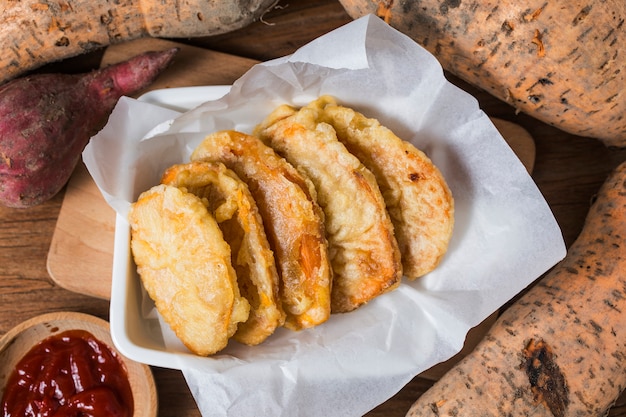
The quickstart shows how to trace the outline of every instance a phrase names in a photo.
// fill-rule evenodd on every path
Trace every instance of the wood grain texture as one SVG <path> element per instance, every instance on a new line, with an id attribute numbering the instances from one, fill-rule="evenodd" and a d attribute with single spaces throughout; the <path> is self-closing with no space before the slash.
<path id="1" fill-rule="evenodd" d="M 0 208 L 0 335 L 22 321 L 39 314 L 52 311 L 78 311 L 108 319 L 108 301 L 78 294 L 59 287 L 51 280 L 46 268 L 46 260 L 64 194 L 61 193 L 45 204 L 25 210 Z M 563 132 L 522 114 L 518 114 L 508 105 L 448 74 L 452 82 L 475 96 L 488 115 L 516 123 L 528 131 L 535 140 L 536 156 L 533 177 L 553 211 L 568 245 L 573 241 L 580 231 L 591 200 L 610 170 L 626 159 L 626 150 L 608 148 L 593 139 L 580 138 Z M 262 22 L 257 22 L 235 33 L 210 39 L 183 40 L 198 47 L 212 49 L 253 59 L 269 59 L 293 52 L 301 45 L 349 21 L 337 0 L 302 0 L 298 2 L 281 1 L 277 4 L 282 8 L 267 14 Z M 166 417 L 201 416 L 180 372 L 153 367 L 159 398 L 159 415 Z M 411 381 L 396 395 L 367 414 L 370 417 L 387 417 L 404 416 L 413 402 L 431 385 L 432 381 L 419 377 Z M 90 67 L 95 58 L 103 54 L 99 52 L 61 63 L 54 68 L 70 72 Z M 626 417 L 626 397 L 622 396 L 610 411 L 610 417 Z"/>
<path id="2" fill-rule="evenodd" d="M 51 278 L 56 284 L 66 289 L 77 293 L 108 300 L 110 299 L 115 225 L 115 212 L 105 201 L 83 163 L 79 163 L 66 188 L 65 197 L 57 221 L 47 259 L 47 268 Z"/>

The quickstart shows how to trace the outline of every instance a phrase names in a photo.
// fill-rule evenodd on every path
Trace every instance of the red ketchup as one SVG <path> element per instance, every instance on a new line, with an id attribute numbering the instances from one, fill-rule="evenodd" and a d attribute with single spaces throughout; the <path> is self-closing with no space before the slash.
<path id="1" fill-rule="evenodd" d="M 7 382 L 2 400 L 3 417 L 33 416 L 40 417 L 74 417 L 83 416 L 102 417 L 132 416 L 134 407 L 132 394 L 126 371 L 117 354 L 87 331 L 79 330 L 71 330 L 49 337 L 33 347 L 19 362 Z"/>

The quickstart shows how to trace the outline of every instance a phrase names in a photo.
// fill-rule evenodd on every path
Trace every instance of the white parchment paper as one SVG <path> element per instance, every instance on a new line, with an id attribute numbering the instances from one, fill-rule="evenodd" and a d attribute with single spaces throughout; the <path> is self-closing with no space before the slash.
<path id="1" fill-rule="evenodd" d="M 232 86 L 231 92 L 221 99 L 207 102 L 183 114 L 129 98 L 121 99 L 105 128 L 91 140 L 82 157 L 104 196 L 121 217 L 138 194 L 157 183 L 163 170 L 173 163 L 187 162 L 191 152 L 209 132 L 221 129 L 237 129 L 248 133 L 276 106 L 285 102 L 301 106 L 323 94 L 332 94 L 342 103 L 378 120 L 427 153 L 442 171 L 455 197 L 456 225 L 450 249 L 441 265 L 433 272 L 414 282 L 405 281 L 397 290 L 379 297 L 355 312 L 335 316 L 317 328 L 295 333 L 281 328 L 260 346 L 248 347 L 233 343 L 218 355 L 202 359 L 189 354 L 163 330 L 166 349 L 176 356 L 169 366 L 182 369 L 203 416 L 360 416 L 392 396 L 417 374 L 450 357 L 461 349 L 466 333 L 566 255 L 560 230 L 551 212 L 530 176 L 472 97 L 447 82 L 436 59 L 418 45 L 374 16 L 366 16 L 311 42 L 292 55 L 254 66 Z M 149 320 L 130 309 L 123 313 L 126 320 Z M 114 282 L 138 279 L 131 270 L 127 275 L 113 277 Z M 134 359 L 150 363 L 150 355 Z M 112 307 L 116 298 L 126 295 L 112 293 Z"/>

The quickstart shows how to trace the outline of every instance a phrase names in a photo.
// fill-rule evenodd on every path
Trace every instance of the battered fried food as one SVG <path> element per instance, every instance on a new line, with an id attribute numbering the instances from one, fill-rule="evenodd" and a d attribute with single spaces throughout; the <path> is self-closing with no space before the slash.
<path id="1" fill-rule="evenodd" d="M 231 264 L 231 252 L 215 220 L 199 197 L 176 187 L 160 184 L 142 193 L 132 206 L 129 216 L 131 231 L 131 248 L 139 275 L 148 294 L 154 300 L 157 310 L 182 342 L 194 353 L 204 356 L 215 353 L 224 348 L 237 329 L 238 324 L 247 321 L 250 307 L 247 300 L 240 295 L 235 272 Z"/>
<path id="2" fill-rule="evenodd" d="M 213 132 L 193 151 L 190 163 L 173 165 L 163 175 L 161 184 L 143 193 L 130 209 L 131 248 L 141 280 L 161 315 L 189 350 L 204 356 L 223 350 L 231 337 L 250 346 L 261 343 L 281 325 L 296 331 L 324 323 L 332 313 L 349 312 L 399 285 L 403 273 L 412 280 L 433 270 L 447 251 L 454 224 L 454 199 L 441 173 L 426 155 L 372 118 L 340 105 L 333 97 L 323 96 L 304 107 L 278 106 L 250 135 L 234 131 Z"/>
<path id="3" fill-rule="evenodd" d="M 368 118 L 352 109 L 338 105 L 333 97 L 323 96 L 308 105 L 317 110 L 320 116 L 319 121 L 331 124 L 334 128 L 340 141 L 372 171 L 376 178 L 386 203 L 394 228 L 402 256 L 403 272 L 410 279 L 415 279 L 433 270 L 440 262 L 447 250 L 452 234 L 454 222 L 454 201 L 445 179 L 439 170 L 425 154 L 410 143 L 399 138 L 390 130 L 379 123 L 376 119 Z"/>
<path id="4" fill-rule="evenodd" d="M 330 248 L 330 257 L 334 275 L 331 302 L 333 312 L 347 312 L 353 310 L 377 296 L 399 285 L 402 274 L 399 249 L 381 192 L 372 173 L 337 139 L 334 129 L 328 123 L 320 123 L 317 108 L 305 107 L 299 110 L 285 105 L 279 107 L 256 128 L 254 133 L 311 179 L 317 191 L 318 201 L 324 210 L 326 230 Z"/>
<path id="5" fill-rule="evenodd" d="M 263 227 L 263 223 L 255 202 L 246 185 L 234 172 L 226 168 L 222 163 L 198 162 L 174 165 L 167 169 L 163 175 L 161 183 L 176 186 L 201 198 L 215 218 L 231 250 L 231 263 L 235 269 L 240 293 L 250 304 L 250 314 L 248 320 L 239 324 L 233 339 L 248 345 L 255 345 L 262 342 L 284 323 L 284 315 L 279 297 L 279 279 L 273 254 L 270 248 Z"/>
<path id="6" fill-rule="evenodd" d="M 332 273 L 328 257 L 328 244 L 324 233 L 323 212 L 317 203 L 314 186 L 292 166 L 257 138 L 243 133 L 232 131 L 221 131 L 210 135 L 193 151 L 191 161 L 216 161 L 224 164 L 246 182 L 263 218 L 267 236 L 276 258 L 281 284 L 281 297 L 286 315 L 285 327 L 295 330 L 312 327 L 326 321 L 330 314 L 330 293 Z"/>

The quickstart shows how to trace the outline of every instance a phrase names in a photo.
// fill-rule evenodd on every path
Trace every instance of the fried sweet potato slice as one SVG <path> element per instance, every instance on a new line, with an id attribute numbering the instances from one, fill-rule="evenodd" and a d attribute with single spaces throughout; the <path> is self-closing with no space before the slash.
<path id="1" fill-rule="evenodd" d="M 249 302 L 239 294 L 235 271 L 231 265 L 231 252 L 215 220 L 200 198 L 177 187 L 160 184 L 142 193 L 132 206 L 129 215 L 131 231 L 131 248 L 138 273 L 147 292 L 154 301 L 158 311 L 180 340 L 194 353 L 204 356 L 215 353 L 224 348 L 240 323 L 249 319 Z"/>
<path id="2" fill-rule="evenodd" d="M 347 312 L 355 309 L 379 295 L 397 286 L 402 276 L 400 253 L 391 222 L 380 190 L 374 176 L 337 138 L 335 130 L 328 123 L 320 123 L 317 108 L 305 107 L 298 110 L 284 104 L 273 111 L 255 130 L 255 134 L 310 178 L 317 190 L 318 200 L 324 211 L 326 232 L 329 243 L 331 263 L 334 273 L 331 302 L 333 312 Z"/>
<path id="3" fill-rule="evenodd" d="M 174 165 L 168 168 L 163 175 L 161 182 L 168 185 L 176 186 L 201 198 L 215 218 L 223 234 L 224 238 L 231 248 L 231 262 L 236 271 L 237 281 L 241 295 L 247 299 L 250 304 L 250 314 L 248 320 L 239 324 L 233 339 L 248 345 L 256 345 L 262 342 L 284 323 L 284 315 L 279 297 L 279 279 L 273 253 L 270 248 L 256 204 L 245 183 L 232 171 L 226 168 L 223 164 L 197 161 L 191 163 Z"/>
<path id="4" fill-rule="evenodd" d="M 328 244 L 324 233 L 323 213 L 316 200 L 315 189 L 308 179 L 298 172 L 294 167 L 255 137 L 237 131 L 220 131 L 209 135 L 194 151 L 191 156 L 192 162 L 201 160 L 220 162 L 236 173 L 247 185 L 258 206 L 270 244 L 275 256 L 281 283 L 281 297 L 286 317 L 284 326 L 294 331 L 315 326 L 326 321 L 330 315 L 330 295 L 332 279 L 332 270 L 329 263 Z"/>
<path id="5" fill-rule="evenodd" d="M 331 124 L 336 131 L 338 138 L 375 176 L 382 193 L 392 221 L 402 256 L 403 272 L 409 279 L 415 279 L 435 269 L 447 251 L 454 224 L 454 201 L 450 190 L 442 174 L 426 154 L 407 141 L 403 140 L 373 118 L 369 118 L 350 108 L 338 105 L 335 99 L 329 96 L 323 96 L 308 105 L 319 111 L 319 121 Z"/>

